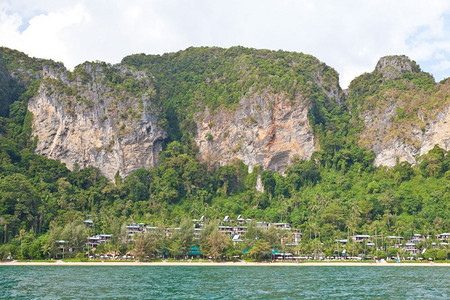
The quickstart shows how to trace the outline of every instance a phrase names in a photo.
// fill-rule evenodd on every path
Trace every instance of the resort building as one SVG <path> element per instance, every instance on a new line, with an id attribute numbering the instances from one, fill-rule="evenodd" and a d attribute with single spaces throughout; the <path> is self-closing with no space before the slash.
<path id="1" fill-rule="evenodd" d="M 221 225 L 217 227 L 218 231 L 229 235 L 232 236 L 234 233 L 234 228 L 230 226 L 225 226 Z"/>
<path id="2" fill-rule="evenodd" d="M 66 253 L 70 253 L 73 252 L 73 248 L 70 246 L 68 241 L 64 240 L 59 240 L 55 241 L 58 252 L 55 257 L 58 258 L 64 258 L 66 254 Z"/>
<path id="3" fill-rule="evenodd" d="M 416 244 L 421 242 L 424 241 L 425 241 L 425 237 L 420 234 L 412 234 L 414 235 L 410 238 L 409 242 L 412 243 Z"/>
<path id="4" fill-rule="evenodd" d="M 237 225 L 233 225 L 234 221 L 231 220 L 229 216 L 225 216 L 222 222 L 222 225 L 216 226 L 218 231 L 227 235 L 232 239 L 233 243 L 237 243 L 242 241 L 242 236 L 248 231 L 248 226 L 243 225 L 252 221 L 251 219 L 245 219 L 240 215 L 236 218 Z M 287 236 L 282 238 L 282 243 L 288 245 L 294 246 L 298 245 L 301 240 L 302 236 L 301 230 L 292 228 L 290 223 L 278 223 L 256 222 L 256 227 L 261 230 L 266 231 L 271 226 L 278 230 L 285 230 L 289 233 Z M 134 238 L 136 234 L 140 234 L 159 231 L 168 238 L 172 237 L 175 231 L 181 228 L 160 228 L 146 225 L 142 223 L 137 224 L 132 223 L 126 226 L 126 230 L 128 238 L 128 242 L 134 242 Z M 192 220 L 194 229 L 194 239 L 200 239 L 204 224 L 205 217 L 203 215 L 199 220 L 195 219 Z M 94 247 L 100 243 L 100 238 L 97 236 L 92 236 L 88 241 L 89 245 Z M 225 226 L 223 223 L 228 223 Z"/>
<path id="5" fill-rule="evenodd" d="M 268 229 L 270 225 L 270 223 L 266 222 L 257 222 L 256 225 L 257 228 L 263 230 L 268 230 Z"/>
<path id="6" fill-rule="evenodd" d="M 249 219 L 245 219 L 241 217 L 243 216 L 239 215 L 237 218 L 237 222 L 242 224 L 243 223 L 249 223 L 253 220 Z"/>
<path id="7" fill-rule="evenodd" d="M 344 246 L 348 243 L 348 239 L 339 239 L 334 241 L 336 242 L 334 243 L 338 243 L 342 246 Z"/>
<path id="8" fill-rule="evenodd" d="M 355 235 L 351 237 L 355 242 L 368 242 L 370 238 L 370 235 Z"/>
<path id="9" fill-rule="evenodd" d="M 401 247 L 401 243 L 403 239 L 403 237 L 399 236 L 387 236 L 388 242 L 388 244 L 394 248 L 399 248 Z"/>
<path id="10" fill-rule="evenodd" d="M 133 223 L 130 225 L 126 226 L 127 233 L 132 234 L 136 232 L 140 232 L 142 231 L 140 227 L 137 225 Z"/>
<path id="11" fill-rule="evenodd" d="M 277 229 L 285 229 L 290 230 L 291 228 L 291 224 L 289 223 L 273 223 L 272 225 Z"/>
<path id="12" fill-rule="evenodd" d="M 414 243 L 409 242 L 405 244 L 404 250 L 408 253 L 412 255 L 416 255 L 418 253 L 418 249 L 416 248 L 416 244 Z"/>
<path id="13" fill-rule="evenodd" d="M 232 241 L 234 245 L 235 245 L 240 242 L 243 242 L 243 240 L 242 240 L 240 235 L 239 234 L 235 234 L 234 236 L 233 234 Z"/>
<path id="14" fill-rule="evenodd" d="M 85 219 L 87 220 L 84 220 L 84 224 L 89 228 L 93 227 L 93 220 L 89 219 Z"/>
<path id="15" fill-rule="evenodd" d="M 112 237 L 112 235 L 110 234 L 101 234 L 90 237 L 88 237 L 87 240 L 86 246 L 89 247 L 95 248 L 96 247 L 103 243 L 107 243 Z"/>
<path id="16" fill-rule="evenodd" d="M 438 233 L 437 238 L 442 241 L 446 241 L 450 239 L 450 233 L 442 233 L 440 234 L 439 235 Z"/>

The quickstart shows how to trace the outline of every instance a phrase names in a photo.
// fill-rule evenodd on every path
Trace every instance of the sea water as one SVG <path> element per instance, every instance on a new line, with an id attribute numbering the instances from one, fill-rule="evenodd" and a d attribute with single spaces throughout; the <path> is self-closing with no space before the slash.
<path id="1" fill-rule="evenodd" d="M 326 299 L 334 298 L 355 299 L 450 299 L 450 267 L 392 267 L 324 266 L 315 267 L 305 266 L 172 266 L 0 266 L 0 298 L 7 299 L 15 298 L 26 299 L 196 299 Z"/>

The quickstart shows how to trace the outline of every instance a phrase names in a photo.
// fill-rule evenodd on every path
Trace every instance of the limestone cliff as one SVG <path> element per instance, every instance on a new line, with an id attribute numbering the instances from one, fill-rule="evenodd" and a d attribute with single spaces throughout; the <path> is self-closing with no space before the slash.
<path id="1" fill-rule="evenodd" d="M 111 66 L 104 63 L 86 63 L 77 67 L 73 73 L 67 71 L 64 67 L 56 68 L 44 68 L 43 77 L 37 95 L 30 100 L 28 108 L 33 114 L 33 135 L 38 138 L 36 153 L 63 162 L 71 169 L 77 164 L 82 168 L 90 166 L 96 167 L 111 180 L 118 170 L 121 176 L 125 176 L 137 168 L 149 168 L 158 164 L 158 159 L 166 133 L 158 125 L 158 111 L 152 101 L 155 96 L 152 80 L 144 71 L 133 71 L 122 66 Z"/>
<path id="2" fill-rule="evenodd" d="M 38 93 L 30 100 L 28 109 L 33 113 L 33 133 L 38 139 L 36 152 L 65 163 L 69 168 L 95 166 L 110 179 L 118 172 L 124 177 L 137 168 L 150 168 L 158 164 L 158 156 L 169 133 L 171 140 L 185 139 L 193 136 L 199 150 L 200 159 L 211 164 L 225 165 L 237 159 L 252 167 L 259 165 L 263 168 L 283 172 L 295 157 L 308 160 L 320 144 L 312 129 L 329 130 L 343 109 L 351 112 L 349 134 L 358 136 L 359 146 L 374 150 L 376 155 L 375 165 L 393 166 L 396 162 L 405 160 L 414 163 L 418 156 L 426 153 L 437 144 L 448 151 L 450 144 L 450 80 L 436 84 L 430 74 L 422 72 L 417 64 L 405 56 L 391 56 L 380 59 L 374 71 L 360 76 L 353 81 L 344 97 L 339 85 L 337 72 L 315 58 L 305 54 L 250 49 L 237 47 L 229 49 L 211 48 L 191 48 L 177 53 L 160 56 L 134 55 L 124 59 L 121 64 L 113 66 L 102 63 L 86 63 L 69 72 L 63 67 L 53 63 L 44 69 Z M 167 132 L 158 125 L 164 124 Z"/>
<path id="3" fill-rule="evenodd" d="M 407 161 L 414 164 L 419 156 L 425 154 L 436 145 L 448 150 L 450 149 L 450 82 L 448 81 L 436 84 L 430 75 L 421 71 L 415 63 L 404 56 L 394 56 L 381 59 L 373 73 L 367 74 L 356 80 L 354 84 L 350 86 L 349 97 L 354 97 L 355 92 L 360 93 L 357 98 L 359 109 L 355 110 L 353 114 L 358 114 L 363 123 L 362 130 L 360 134 L 360 145 L 371 149 L 376 153 L 375 166 L 383 165 L 391 167 L 395 165 L 397 161 Z M 362 96 L 361 87 L 371 91 Z"/>
<path id="4" fill-rule="evenodd" d="M 199 146 L 201 156 L 206 160 L 225 164 L 236 158 L 242 161 L 251 167 L 261 165 L 265 169 L 283 171 L 295 155 L 304 159 L 308 159 L 314 151 L 314 135 L 308 121 L 308 106 L 306 100 L 291 101 L 286 95 L 273 93 L 266 91 L 249 97 L 244 97 L 240 102 L 239 108 L 235 110 L 228 110 L 224 109 L 215 114 L 211 114 L 208 110 L 198 118 L 197 124 L 198 130 L 196 141 Z"/>
<path id="5" fill-rule="evenodd" d="M 123 64 L 146 70 L 155 75 L 161 102 L 166 109 L 169 123 L 177 130 L 176 134 L 170 133 L 172 139 L 178 139 L 182 136 L 194 136 L 199 150 L 200 157 L 205 163 L 223 165 L 238 159 L 252 167 L 260 164 L 264 168 L 283 172 L 294 156 L 305 159 L 309 158 L 318 145 L 311 126 L 317 123 L 325 124 L 334 107 L 341 105 L 342 92 L 339 86 L 337 72 L 313 56 L 301 53 L 252 49 L 241 47 L 233 47 L 229 49 L 202 47 L 188 49 L 175 53 L 171 53 L 160 56 L 139 54 L 123 58 Z M 318 118 L 311 119 L 312 114 Z"/>

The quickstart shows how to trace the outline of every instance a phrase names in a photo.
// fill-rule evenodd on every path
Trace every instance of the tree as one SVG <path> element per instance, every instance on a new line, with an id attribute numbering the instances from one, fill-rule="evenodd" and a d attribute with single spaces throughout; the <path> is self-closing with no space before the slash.
<path id="1" fill-rule="evenodd" d="M 142 233 L 144 234 L 140 234 L 136 237 L 134 249 L 135 254 L 139 261 L 143 261 L 145 257 L 150 256 L 158 250 L 158 244 L 160 240 L 160 236 L 156 233 Z"/>
<path id="2" fill-rule="evenodd" d="M 429 260 L 435 260 L 437 255 L 437 251 L 434 249 L 427 249 L 423 255 L 423 258 Z"/>
<path id="3" fill-rule="evenodd" d="M 39 196 L 35 188 L 24 175 L 15 173 L 0 179 L 0 215 L 13 215 L 15 220 L 19 222 L 24 222 L 28 228 L 32 228 L 35 232 L 38 224 L 38 214 L 37 210 L 40 201 Z"/>
<path id="4" fill-rule="evenodd" d="M 215 226 L 215 229 L 207 236 L 206 241 L 207 246 L 205 250 L 205 254 L 212 257 L 214 260 L 218 260 L 222 258 L 225 253 L 225 252 L 230 245 L 230 238 L 223 233 L 219 232 Z"/>
<path id="5" fill-rule="evenodd" d="M 439 260 L 446 260 L 447 258 L 447 251 L 443 249 L 439 250 L 436 253 L 436 259 Z"/>
<path id="6" fill-rule="evenodd" d="M 276 183 L 275 179 L 273 175 L 273 172 L 271 171 L 263 170 L 261 174 L 261 181 L 264 187 L 264 191 L 268 193 L 271 198 L 274 195 Z"/>
<path id="7" fill-rule="evenodd" d="M 173 256 L 178 256 L 182 254 L 187 254 L 193 245 L 194 237 L 194 228 L 191 220 L 185 218 L 181 223 L 179 229 L 175 231 L 171 239 L 169 250 Z"/>
<path id="8" fill-rule="evenodd" d="M 251 247 L 251 248 L 248 253 L 248 255 L 252 258 L 256 260 L 260 260 L 264 258 L 269 258 L 271 252 L 270 252 L 272 248 L 270 244 L 262 239 L 258 239 L 255 245 Z"/>

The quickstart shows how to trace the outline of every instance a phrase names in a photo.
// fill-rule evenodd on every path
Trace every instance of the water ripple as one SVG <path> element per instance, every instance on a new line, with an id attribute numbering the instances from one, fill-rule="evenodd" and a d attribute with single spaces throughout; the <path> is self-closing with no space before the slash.
<path id="1" fill-rule="evenodd" d="M 382 267 L 378 268 L 364 267 L 306 267 L 262 267 L 170 266 L 142 266 L 137 267 L 117 266 L 0 266 L 0 299 L 16 298 L 25 299 L 300 299 L 335 298 L 360 299 L 449 299 L 450 269 L 445 267 L 420 268 L 410 267 Z"/>

